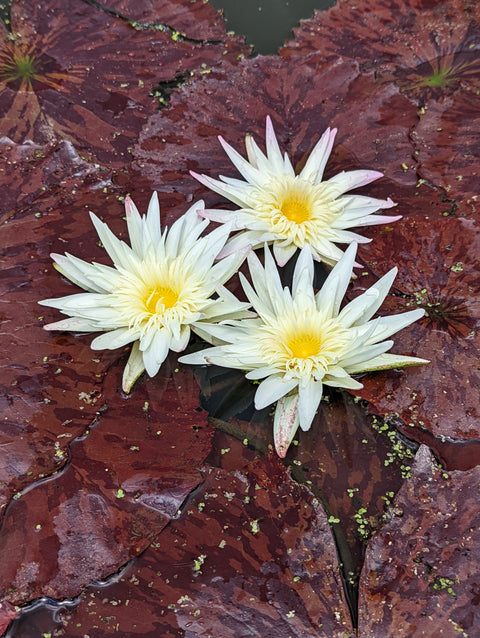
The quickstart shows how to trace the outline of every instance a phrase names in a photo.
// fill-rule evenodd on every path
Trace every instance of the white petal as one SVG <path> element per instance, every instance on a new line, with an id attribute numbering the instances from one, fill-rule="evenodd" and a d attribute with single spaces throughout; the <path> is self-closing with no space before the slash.
<path id="1" fill-rule="evenodd" d="M 123 373 L 122 386 L 123 391 L 127 394 L 130 392 L 134 384 L 144 371 L 145 369 L 143 361 L 143 355 L 139 349 L 139 342 L 135 341 L 132 347 L 131 352 Z"/>
<path id="2" fill-rule="evenodd" d="M 154 244 L 158 243 L 161 238 L 160 215 L 160 210 L 157 192 L 155 190 L 152 194 L 147 210 L 146 220 L 145 224 L 149 234 L 150 241 Z"/>
<path id="3" fill-rule="evenodd" d="M 295 298 L 297 294 L 301 294 L 309 296 L 313 296 L 313 285 L 314 271 L 313 260 L 309 246 L 305 246 L 301 251 L 296 263 L 293 276 L 292 287 L 292 297 Z"/>
<path id="4" fill-rule="evenodd" d="M 142 347 L 142 340 L 140 343 L 140 349 L 143 353 L 143 359 L 146 371 L 149 376 L 152 377 L 156 375 L 161 365 L 167 356 L 170 347 L 171 337 L 167 330 L 158 330 L 155 333 L 148 348 L 144 350 Z"/>
<path id="5" fill-rule="evenodd" d="M 90 216 L 100 239 L 106 251 L 112 260 L 115 266 L 122 266 L 128 270 L 130 265 L 132 262 L 132 249 L 114 235 L 107 225 L 100 220 L 96 215 L 90 212 Z"/>
<path id="6" fill-rule="evenodd" d="M 373 345 L 363 346 L 349 352 L 344 357 L 340 358 L 339 363 L 347 372 L 351 372 L 351 365 L 357 370 L 362 363 L 368 363 L 369 360 L 378 356 L 379 355 L 384 353 L 392 347 L 394 342 L 392 340 L 388 341 L 384 341 Z"/>
<path id="7" fill-rule="evenodd" d="M 51 331 L 53 330 L 80 332 L 96 332 L 102 329 L 100 325 L 95 321 L 83 318 L 75 317 L 65 319 L 52 323 L 43 326 L 43 329 Z"/>
<path id="8" fill-rule="evenodd" d="M 240 173 L 248 182 L 259 185 L 263 185 L 264 179 L 263 174 L 253 166 L 239 153 L 220 136 L 219 135 L 219 140 L 224 150 L 227 154 L 229 158 Z"/>
<path id="9" fill-rule="evenodd" d="M 337 196 L 344 193 L 349 190 L 363 186 L 383 176 L 383 174 L 377 171 L 361 169 L 347 172 L 343 171 L 325 182 L 330 185 L 335 185 L 337 189 Z"/>
<path id="10" fill-rule="evenodd" d="M 373 240 L 371 238 L 365 237 L 354 232 L 340 229 L 337 229 L 333 234 L 332 241 L 344 244 L 349 244 L 355 242 L 358 244 L 364 244 L 369 243 Z"/>
<path id="11" fill-rule="evenodd" d="M 275 448 L 279 457 L 284 458 L 298 428 L 299 420 L 297 409 L 298 399 L 298 394 L 295 394 L 283 397 L 277 403 L 274 418 L 274 423 L 273 427 Z"/>
<path id="12" fill-rule="evenodd" d="M 376 318 L 376 327 L 371 337 L 367 341 L 368 344 L 383 340 L 389 337 L 400 330 L 412 324 L 412 323 L 425 316 L 425 311 L 422 309 L 417 309 L 408 312 Z"/>
<path id="13" fill-rule="evenodd" d="M 49 256 L 55 261 L 55 267 L 61 274 L 80 287 L 89 292 L 106 293 L 110 289 L 98 284 L 96 280 L 97 279 L 99 266 L 106 272 L 115 277 L 116 272 L 113 268 L 106 266 L 101 266 L 98 264 L 91 264 L 73 256 L 68 253 L 62 255 L 53 253 Z"/>
<path id="14" fill-rule="evenodd" d="M 190 326 L 186 325 L 182 325 L 180 328 L 179 335 L 171 340 L 170 347 L 173 351 L 177 352 L 181 352 L 187 347 L 190 337 Z"/>
<path id="15" fill-rule="evenodd" d="M 322 382 L 309 379 L 306 384 L 300 384 L 298 391 L 299 398 L 298 403 L 298 408 L 299 422 L 301 429 L 305 431 L 309 430 L 321 400 L 323 389 Z"/>
<path id="16" fill-rule="evenodd" d="M 247 152 L 248 159 L 253 166 L 261 171 L 266 172 L 270 172 L 271 166 L 266 156 L 260 149 L 251 135 L 247 135 L 245 139 L 245 143 Z"/>
<path id="17" fill-rule="evenodd" d="M 125 345 L 131 342 L 135 339 L 135 335 L 127 328 L 124 327 L 106 332 L 100 335 L 93 340 L 90 347 L 95 350 L 108 349 L 116 349 Z"/>
<path id="18" fill-rule="evenodd" d="M 284 380 L 283 376 L 279 375 L 273 375 L 263 380 L 258 387 L 255 396 L 255 406 L 257 410 L 266 407 L 288 393 L 298 385 L 298 380 L 294 379 Z"/>
<path id="19" fill-rule="evenodd" d="M 219 181 L 202 174 L 201 175 L 191 170 L 190 174 L 198 181 L 211 190 L 219 194 L 233 202 L 242 208 L 248 206 L 248 202 L 245 198 L 245 194 L 249 192 L 249 188 L 242 189 L 227 185 Z"/>
<path id="20" fill-rule="evenodd" d="M 347 249 L 342 257 L 332 270 L 316 297 L 317 308 L 324 313 L 326 318 L 336 317 L 347 288 L 350 282 L 357 248 L 356 244 L 352 243 Z"/>
<path id="21" fill-rule="evenodd" d="M 165 246 L 165 254 L 172 259 L 196 245 L 196 241 L 203 231 L 208 225 L 208 221 L 197 214 L 197 210 L 203 211 L 203 202 L 201 201 L 196 203 L 183 215 L 174 222 L 166 235 L 164 240 Z"/>
<path id="22" fill-rule="evenodd" d="M 263 245 L 263 233 L 260 231 L 244 231 L 236 234 L 228 240 L 223 249 L 217 254 L 217 259 L 221 259 L 237 251 L 243 251 L 249 247 L 254 249 Z"/>
<path id="23" fill-rule="evenodd" d="M 365 362 L 349 366 L 349 370 L 351 374 L 389 369 L 428 364 L 430 361 L 420 358 L 393 354 L 387 353 L 389 354 L 382 354 Z"/>
<path id="24" fill-rule="evenodd" d="M 398 271 L 396 267 L 387 273 L 373 285 L 363 293 L 357 297 L 344 307 L 338 316 L 338 321 L 345 327 L 357 326 L 365 323 L 370 319 L 382 304 L 389 291 Z"/>
<path id="25" fill-rule="evenodd" d="M 208 359 L 208 355 L 209 351 L 216 349 L 214 348 L 209 348 L 185 355 L 183 355 L 177 359 L 181 363 L 193 365 L 205 365 L 209 363 Z"/>
<path id="26" fill-rule="evenodd" d="M 359 382 L 348 375 L 342 376 L 326 375 L 323 380 L 324 384 L 333 387 L 349 389 L 354 390 L 362 389 L 363 385 Z"/>
<path id="27" fill-rule="evenodd" d="M 292 177 L 295 177 L 295 171 L 293 167 L 289 157 L 287 153 L 285 151 L 284 156 L 284 174 L 289 175 Z"/>
<path id="28" fill-rule="evenodd" d="M 337 130 L 328 128 L 321 137 L 310 154 L 306 163 L 300 174 L 300 177 L 313 183 L 321 181 L 325 167 L 332 149 Z"/>
<path id="29" fill-rule="evenodd" d="M 368 226 L 393 223 L 401 219 L 403 215 L 392 216 L 382 215 L 369 215 L 365 217 L 356 220 L 354 225 L 358 227 Z"/>
<path id="30" fill-rule="evenodd" d="M 282 242 L 275 241 L 273 245 L 273 250 L 277 264 L 282 267 L 287 263 L 297 250 L 297 246 L 293 243 L 286 244 Z"/>
<path id="31" fill-rule="evenodd" d="M 237 224 L 238 211 L 219 209 L 206 209 L 199 211 L 199 215 L 211 221 L 221 223 L 230 222 L 233 230 L 241 230 L 245 227 L 241 224 Z"/>
<path id="32" fill-rule="evenodd" d="M 262 379 L 268 376 L 280 373 L 279 372 L 278 368 L 274 366 L 268 366 L 264 367 L 260 367 L 249 372 L 245 375 L 247 379 L 251 380 L 255 380 Z"/>
<path id="33" fill-rule="evenodd" d="M 144 252 L 143 229 L 142 220 L 137 208 L 131 198 L 127 196 L 125 199 L 125 208 L 127 225 L 131 246 L 135 253 L 143 258 Z"/>
<path id="34" fill-rule="evenodd" d="M 273 166 L 273 171 L 282 174 L 284 166 L 283 160 L 275 134 L 270 116 L 267 116 L 266 121 L 266 143 L 267 155 L 269 160 Z"/>
<path id="35" fill-rule="evenodd" d="M 237 272 L 251 250 L 251 246 L 246 246 L 246 247 L 218 261 L 210 270 L 210 276 L 213 281 L 222 284 L 228 280 Z"/>

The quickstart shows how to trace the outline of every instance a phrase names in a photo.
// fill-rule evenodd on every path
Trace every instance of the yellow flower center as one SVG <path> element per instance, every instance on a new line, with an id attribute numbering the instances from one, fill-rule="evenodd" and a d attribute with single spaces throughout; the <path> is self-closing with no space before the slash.
<path id="1" fill-rule="evenodd" d="M 310 206 L 305 197 L 301 197 L 300 193 L 292 192 L 287 192 L 286 196 L 280 206 L 280 209 L 283 214 L 289 221 L 300 224 L 311 219 L 312 211 Z"/>
<path id="2" fill-rule="evenodd" d="M 157 305 L 160 301 L 163 306 L 161 310 L 172 308 L 178 301 L 178 293 L 168 287 L 157 287 L 148 291 L 148 296 L 144 299 L 144 304 L 147 312 L 154 314 L 157 312 Z"/>
<path id="3" fill-rule="evenodd" d="M 319 336 L 309 333 L 296 335 L 285 344 L 292 354 L 292 358 L 297 358 L 306 359 L 312 356 L 315 356 L 319 354 L 322 342 Z"/>

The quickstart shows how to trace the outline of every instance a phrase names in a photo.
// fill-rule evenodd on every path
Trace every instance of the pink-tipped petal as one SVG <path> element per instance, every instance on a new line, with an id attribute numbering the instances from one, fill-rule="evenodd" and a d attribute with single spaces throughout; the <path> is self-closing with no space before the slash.
<path id="1" fill-rule="evenodd" d="M 127 218 L 133 215 L 139 215 L 139 214 L 138 210 L 133 201 L 129 196 L 126 196 L 125 201 L 125 206 L 126 214 Z"/>
<path id="2" fill-rule="evenodd" d="M 299 421 L 297 409 L 298 403 L 298 394 L 294 394 L 280 399 L 277 403 L 274 419 L 274 441 L 276 452 L 280 458 L 284 458 L 299 426 Z"/>

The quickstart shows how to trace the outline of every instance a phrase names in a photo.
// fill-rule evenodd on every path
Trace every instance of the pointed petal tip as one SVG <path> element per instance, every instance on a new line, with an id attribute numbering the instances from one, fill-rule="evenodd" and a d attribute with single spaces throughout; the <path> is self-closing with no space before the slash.
<path id="1" fill-rule="evenodd" d="M 127 218 L 133 216 L 131 215 L 135 213 L 136 209 L 135 205 L 131 197 L 126 195 L 124 203 Z"/>
<path id="2" fill-rule="evenodd" d="M 281 397 L 277 402 L 274 418 L 274 443 L 277 454 L 280 458 L 284 458 L 299 426 L 299 418 L 297 410 L 298 402 L 298 394 Z"/>
<path id="3" fill-rule="evenodd" d="M 282 459 L 286 457 L 286 454 L 288 450 L 288 446 L 285 446 L 280 444 L 279 445 L 277 441 L 275 441 L 275 449 L 278 456 Z"/>

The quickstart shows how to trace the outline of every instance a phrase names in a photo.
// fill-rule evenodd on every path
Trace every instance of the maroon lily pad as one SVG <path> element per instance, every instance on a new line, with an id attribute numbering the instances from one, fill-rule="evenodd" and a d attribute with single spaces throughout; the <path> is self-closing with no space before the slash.
<path id="1" fill-rule="evenodd" d="M 478 53 L 480 46 L 480 14 L 478 5 L 464 0 L 405 0 L 401 2 L 394 0 L 362 0 L 352 3 L 347 0 L 340 0 L 335 6 L 324 12 L 317 11 L 312 19 L 303 21 L 300 27 L 294 30 L 296 36 L 280 51 L 281 55 L 298 63 L 298 56 L 316 52 L 325 61 L 334 62 L 340 57 L 357 61 L 365 71 L 374 69 L 380 83 L 393 81 L 401 90 L 423 102 L 431 96 L 440 97 L 462 87 L 477 91 L 480 87 L 480 65 Z"/>
<path id="2" fill-rule="evenodd" d="M 352 628 L 338 573 L 338 559 L 326 515 L 309 490 L 292 481 L 278 459 L 271 456 L 267 460 L 254 462 L 242 472 L 207 468 L 203 487 L 185 505 L 179 518 L 164 529 L 154 544 L 139 558 L 128 566 L 116 583 L 104 588 L 91 587 L 83 594 L 79 607 L 65 615 L 63 633 L 71 637 L 88 635 L 92 638 L 111 635 L 119 630 L 131 636 L 220 636 L 230 638 L 250 635 L 281 638 L 296 635 L 344 637 L 352 634 Z"/>
<path id="3" fill-rule="evenodd" d="M 66 191 L 74 191 L 90 177 L 93 181 L 98 183 L 103 177 L 102 172 L 98 167 L 83 160 L 69 141 L 61 139 L 57 144 L 41 145 L 28 141 L 24 144 L 17 144 L 7 138 L 1 138 L 0 143 L 0 182 L 2 189 L 2 199 L 0 203 L 0 216 L 19 216 L 23 210 L 29 211 L 32 204 L 39 198 L 45 198 L 46 192 L 50 197 L 54 192 L 60 196 Z M 104 171 L 106 180 L 109 174 Z"/>
<path id="4" fill-rule="evenodd" d="M 113 10 L 84 2 L 51 0 L 35 8 L 26 0 L 16 0 L 11 7 L 11 34 L 0 24 L 0 108 L 4 115 L 0 124 L 0 136 L 5 135 L 19 144 L 30 138 L 41 145 L 57 137 L 70 139 L 79 148 L 84 149 L 102 162 L 121 165 L 129 160 L 129 149 L 146 119 L 157 108 L 152 93 L 159 82 L 172 82 L 175 78 L 216 64 L 226 54 L 233 60 L 249 51 L 239 39 L 226 34 L 218 14 L 211 8 L 200 10 L 196 4 L 163 0 L 147 5 L 139 17 L 148 21 L 143 24 L 135 20 L 138 3 L 125 1 Z M 214 41 L 189 39 L 176 32 L 177 27 L 188 33 L 190 24 L 197 34 L 196 17 L 212 24 L 209 35 L 216 37 Z M 177 16 L 168 29 L 162 27 L 162 10 L 170 21 L 174 10 Z"/>
<path id="5" fill-rule="evenodd" d="M 207 426 L 206 413 L 198 407 L 196 387 L 191 370 L 185 367 L 174 368 L 174 359 L 171 365 L 165 364 L 156 379 L 138 385 L 127 399 L 120 393 L 122 365 L 107 375 L 101 414 L 87 435 L 69 445 L 68 462 L 56 476 L 32 485 L 7 508 L 0 534 L 0 545 L 4 562 L 0 582 L 2 603 L 21 605 L 39 596 L 72 597 L 93 580 L 107 576 L 146 548 L 177 512 L 188 493 L 203 480 L 198 470 L 209 450 L 213 430 Z"/>
<path id="6" fill-rule="evenodd" d="M 418 217 L 405 219 L 395 224 L 391 232 L 378 232 L 371 243 L 361 247 L 360 256 L 376 275 L 383 275 L 394 264 L 400 268 L 392 292 L 382 307 L 384 312 L 393 313 L 420 307 L 425 309 L 426 316 L 394 337 L 396 344 L 393 351 L 419 356 L 431 360 L 429 365 L 396 371 L 371 373 L 362 378 L 364 389 L 358 392 L 381 413 L 397 419 L 399 426 L 407 436 L 431 446 L 447 466 L 453 469 L 465 469 L 480 463 L 480 434 L 478 426 L 480 413 L 478 360 L 480 346 L 478 338 L 478 319 L 480 315 L 479 287 L 480 278 L 478 256 L 480 249 L 480 232 L 474 221 L 452 218 L 431 220 Z M 356 288 L 369 286 L 369 277 L 359 277 Z"/>
<path id="7" fill-rule="evenodd" d="M 480 596 L 477 559 L 480 540 L 480 517 L 478 507 L 478 495 L 480 483 L 480 467 L 465 472 L 455 471 L 448 474 L 437 466 L 429 450 L 424 445 L 419 449 L 410 478 L 397 495 L 386 522 L 369 543 L 360 585 L 359 618 L 359 636 L 395 636 L 406 638 L 415 635 L 474 636 L 480 619 Z"/>
<path id="8" fill-rule="evenodd" d="M 480 145 L 478 141 L 478 132 L 480 124 L 480 107 L 478 94 L 464 91 L 458 91 L 451 96 L 447 96 L 441 101 L 429 101 L 425 108 L 425 112 L 411 135 L 417 147 L 417 157 L 419 164 L 418 172 L 421 177 L 443 188 L 450 199 L 455 199 L 459 209 L 457 213 L 479 219 L 478 211 L 480 170 Z"/>
<path id="9" fill-rule="evenodd" d="M 209 194 L 184 172 L 186 168 L 202 173 L 236 175 L 235 170 L 218 142 L 217 135 L 221 134 L 230 144 L 242 151 L 245 135 L 250 132 L 262 146 L 265 139 L 265 117 L 271 115 L 281 148 L 288 152 L 297 168 L 304 163 L 314 144 L 328 126 L 339 127 L 332 157 L 327 166 L 327 178 L 340 171 L 367 168 L 383 171 L 392 183 L 383 180 L 384 196 L 394 196 L 396 183 L 414 186 L 418 182 L 415 173 L 403 167 L 413 163 L 413 147 L 409 138 L 410 129 L 417 120 L 416 107 L 392 85 L 380 87 L 376 84 L 373 73 L 362 74 L 356 63 L 339 61 L 329 67 L 316 64 L 293 65 L 278 58 L 261 56 L 243 61 L 236 67 L 225 63 L 206 77 L 191 84 L 182 86 L 172 97 L 170 107 L 151 116 L 133 151 L 137 168 L 155 184 L 169 190 L 205 197 L 210 206 L 226 203 L 219 196 Z"/>
<path id="10" fill-rule="evenodd" d="M 234 54 L 239 52 L 241 38 L 226 37 L 224 22 L 221 12 L 216 9 L 208 2 L 192 2 L 188 3 L 169 0 L 144 0 L 140 3 L 129 0 L 118 0 L 114 2 L 108 0 L 101 5 L 120 14 L 129 20 L 144 25 L 158 25 L 159 30 L 171 31 L 176 42 L 185 40 L 192 43 L 202 44 L 219 43 L 223 41 L 226 47 L 227 58 L 232 59 Z M 235 44 L 236 46 L 229 56 L 229 50 Z"/>
<path id="11" fill-rule="evenodd" d="M 309 432 L 298 431 L 294 443 L 290 446 L 285 462 L 293 478 L 300 483 L 306 484 L 323 505 L 329 517 L 342 565 L 342 572 L 350 595 L 352 607 L 356 605 L 355 587 L 361 570 L 366 543 L 378 524 L 385 511 L 385 506 L 400 487 L 409 470 L 412 457 L 411 445 L 399 439 L 395 428 L 368 414 L 362 402 L 354 399 L 344 391 L 327 391 Z M 202 394 L 207 397 L 210 410 L 218 402 L 217 412 L 227 412 L 224 418 L 213 418 L 216 432 L 208 462 L 229 471 L 241 470 L 255 458 L 262 458 L 274 449 L 273 438 L 273 424 L 269 409 L 258 411 L 253 410 L 254 385 L 236 383 L 236 375 L 215 373 L 215 367 L 209 377 L 213 382 L 202 380 Z M 250 410 L 245 406 L 243 418 L 228 418 L 229 405 L 240 405 L 242 395 L 249 403 Z M 247 421 L 249 410 L 252 417 Z"/>
<path id="12" fill-rule="evenodd" d="M 39 299 L 70 293 L 73 287 L 66 284 L 52 267 L 49 254 L 52 249 L 64 250 L 62 238 L 70 235 L 81 245 L 94 246 L 92 233 L 87 224 L 88 212 L 80 200 L 69 212 L 68 221 L 62 217 L 61 209 L 55 208 L 53 195 L 44 213 L 35 208 L 9 216 L 2 226 L 3 245 L 1 278 L 3 283 L 2 329 L 2 433 L 3 464 L 0 470 L 3 504 L 12 494 L 37 478 L 49 474 L 65 462 L 65 451 L 70 439 L 83 433 L 95 418 L 102 403 L 101 390 L 102 380 L 107 367 L 119 356 L 116 352 L 92 352 L 85 337 L 78 339 L 60 334 L 52 335 L 42 330 L 48 314 L 37 303 Z M 107 194 L 98 189 L 94 193 L 98 207 L 113 204 L 121 216 L 121 206 L 109 190 Z"/>
<path id="13" fill-rule="evenodd" d="M 0 474 L 2 485 L 0 503 L 3 508 L 10 497 L 37 479 L 50 474 L 65 463 L 67 445 L 88 428 L 103 405 L 102 386 L 104 376 L 109 367 L 124 351 L 93 351 L 89 348 L 92 336 L 44 332 L 43 325 L 59 318 L 59 312 L 38 306 L 38 300 L 79 292 L 78 288 L 63 279 L 53 268 L 50 252 L 69 252 L 81 258 L 109 263 L 106 253 L 98 245 L 98 238 L 87 212 L 91 210 L 104 219 L 118 236 L 128 240 L 124 219 L 123 186 L 113 186 L 106 172 L 100 169 L 94 170 L 79 159 L 67 141 L 56 146 L 44 147 L 10 145 L 4 172 L 6 203 L 3 212 L 1 259 L 3 290 L 1 346 L 3 354 L 1 369 L 2 401 L 2 429 L 0 436 L 3 453 Z M 168 213 L 162 220 L 167 222 L 185 210 L 175 195 L 160 198 Z M 147 183 L 141 182 L 137 186 L 137 205 L 145 211 L 151 193 Z M 14 170 L 20 160 L 24 170 Z M 15 198 L 18 206 L 10 208 Z"/>

